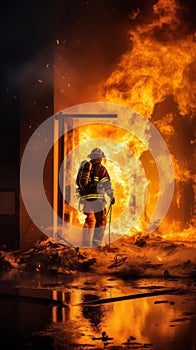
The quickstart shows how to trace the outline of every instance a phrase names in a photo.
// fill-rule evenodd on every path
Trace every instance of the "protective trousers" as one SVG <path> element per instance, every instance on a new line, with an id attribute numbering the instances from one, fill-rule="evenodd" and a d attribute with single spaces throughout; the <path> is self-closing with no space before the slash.
<path id="1" fill-rule="evenodd" d="M 105 201 L 97 199 L 98 200 L 92 201 L 85 201 L 83 211 L 86 216 L 84 225 L 83 226 L 82 246 L 85 247 L 89 247 L 93 246 L 96 247 L 101 246 L 103 241 L 106 224 L 106 216 Z"/>

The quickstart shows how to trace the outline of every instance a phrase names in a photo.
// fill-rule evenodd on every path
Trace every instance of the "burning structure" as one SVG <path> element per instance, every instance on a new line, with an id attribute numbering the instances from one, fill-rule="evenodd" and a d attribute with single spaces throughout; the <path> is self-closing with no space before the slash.
<path id="1" fill-rule="evenodd" d="M 39 344 L 32 342 L 32 325 L 28 321 L 35 320 L 37 330 L 38 318 L 46 324 L 48 317 L 53 322 L 47 333 L 63 346 L 95 345 L 94 341 L 108 340 L 107 333 L 115 338 L 115 346 L 136 345 L 132 341 L 137 340 L 136 347 L 158 347 L 162 349 L 180 349 L 194 346 L 195 313 L 194 308 L 195 294 L 192 280 L 195 276 L 195 249 L 191 243 L 195 240 L 194 224 L 195 220 L 194 205 L 195 188 L 194 177 L 195 152 L 194 131 L 195 107 L 195 34 L 181 21 L 186 10 L 174 0 L 152 0 L 149 12 L 142 17 L 139 10 L 130 14 L 129 44 L 125 53 L 101 76 L 102 70 L 95 69 L 100 77 L 92 83 L 88 80 L 78 84 L 79 78 L 72 65 L 68 61 L 69 56 L 66 41 L 62 35 L 50 52 L 46 50 L 36 62 L 34 72 L 26 67 L 24 81 L 20 81 L 21 98 L 19 111 L 21 118 L 21 159 L 25 150 L 31 150 L 36 159 L 48 148 L 41 173 L 42 191 L 54 212 L 67 223 L 74 223 L 76 229 L 81 226 L 82 218 L 78 212 L 73 183 L 77 168 L 95 141 L 101 140 L 104 151 L 107 155 L 107 165 L 113 177 L 117 200 L 113 212 L 113 220 L 117 219 L 126 208 L 129 214 L 124 221 L 129 236 L 115 241 L 112 247 L 105 246 L 100 248 L 97 255 L 97 248 L 85 251 L 48 240 L 41 242 L 40 238 L 47 238 L 42 231 L 42 227 L 36 226 L 29 215 L 22 196 L 14 214 L 14 189 L 5 184 L 9 200 L 4 207 L 5 193 L 1 196 L 1 216 L 9 213 L 10 224 L 20 213 L 20 236 L 17 240 L 22 250 L 5 253 L 1 250 L 2 286 L 12 279 L 11 284 L 28 288 L 14 291 L 13 298 L 14 304 L 8 300 L 9 309 L 2 297 L 2 344 L 24 344 L 21 333 L 29 327 L 30 341 L 25 337 L 26 346 Z M 148 128 L 151 124 L 157 129 L 168 148 L 174 169 L 174 191 L 171 204 L 167 214 L 150 237 L 146 235 L 146 229 L 160 195 L 160 179 L 164 185 L 171 185 L 173 181 L 167 159 L 158 153 L 159 167 L 151 151 Z M 119 307 L 91 308 L 87 301 L 97 303 L 104 297 L 113 301 L 112 295 L 134 293 L 145 289 L 148 295 L 163 295 L 166 287 L 171 287 L 174 292 L 167 300 L 155 300 L 156 304 L 161 304 L 163 308 L 153 309 L 152 300 L 146 300 L 140 292 L 140 301 L 133 304 L 120 303 Z M 92 105 L 109 106 L 107 112 L 120 114 L 121 125 L 92 119 L 87 123 L 78 125 L 73 113 L 83 113 L 90 100 Z M 29 164 L 29 176 L 26 183 L 31 198 L 36 201 L 41 223 L 53 231 L 54 226 L 58 226 L 55 215 L 47 218 L 37 191 L 40 184 L 31 176 L 31 170 L 41 172 L 36 163 Z M 5 236 L 3 242 L 9 246 L 13 239 L 14 226 L 4 227 Z M 53 302 L 51 314 L 47 304 L 47 319 L 39 299 L 46 291 L 46 297 L 43 301 Z M 15 303 L 15 296 L 34 300 L 31 308 Z M 51 115 L 55 116 L 51 127 L 45 134 L 44 123 Z M 140 220 L 130 227 L 130 222 L 136 214 Z M 80 69 L 84 78 L 89 61 Z M 114 233 L 122 234 L 122 224 L 118 225 Z M 76 277 L 78 285 L 70 283 L 68 277 Z M 90 113 L 102 113 L 106 110 L 93 108 Z M 92 274 L 84 274 L 82 280 L 79 272 L 88 271 L 90 267 Z M 188 241 L 188 244 L 175 244 L 175 240 Z M 36 144 L 28 143 L 34 134 Z M 129 121 L 133 122 L 127 131 L 125 127 Z M 167 176 L 161 179 L 160 168 Z M 49 147 L 49 138 L 53 140 L 53 147 Z M 178 284 L 181 288 L 179 296 L 176 288 Z M 35 305 L 36 295 L 38 299 L 38 309 Z M 171 187 L 165 186 L 167 195 Z M 16 182 L 17 197 L 20 191 Z M 10 323 L 10 313 L 15 321 Z M 133 134 L 133 125 L 138 135 Z M 72 115 L 64 116 L 68 110 Z M 104 330 L 100 339 L 100 328 Z M 156 278 L 152 283 L 150 277 Z M 154 147 L 159 150 L 159 144 Z M 59 241 L 59 236 L 53 236 Z M 134 331 L 134 337 L 129 333 Z"/>
<path id="2" fill-rule="evenodd" d="M 78 103 L 85 103 L 93 100 L 127 107 L 143 116 L 153 124 L 161 134 L 167 145 L 171 155 L 174 167 L 175 185 L 173 199 L 167 215 L 157 230 L 164 237 L 183 240 L 194 240 L 195 209 L 194 205 L 195 187 L 194 175 L 195 153 L 194 129 L 195 109 L 195 33 L 181 19 L 186 17 L 186 8 L 176 1 L 172 0 L 160 0 L 155 3 L 149 4 L 150 10 L 144 18 L 139 11 L 130 12 L 129 44 L 127 49 L 109 70 L 109 75 L 105 74 L 87 87 L 82 92 L 81 85 L 77 84 L 78 76 L 69 62 L 66 41 L 61 33 L 61 38 L 56 38 L 56 45 L 51 50 L 51 55 L 47 49 L 36 65 L 36 73 L 20 84 L 21 95 L 24 99 L 20 106 L 21 120 L 21 158 L 30 137 L 40 124 L 50 116 L 57 114 L 65 108 Z M 114 141 L 118 140 L 132 152 L 136 162 L 131 164 L 132 192 L 132 199 L 130 203 L 130 211 L 133 215 L 140 199 L 148 191 L 147 201 L 139 223 L 134 229 L 145 233 L 146 225 L 153 211 L 159 195 L 159 176 L 157 166 L 149 149 L 133 135 L 129 135 L 124 131 L 114 127 L 102 126 L 97 123 L 96 127 L 91 125 L 74 129 L 74 135 L 65 131 L 66 146 L 60 151 L 67 152 L 88 138 L 92 140 L 97 139 L 101 133 L 103 138 L 109 138 Z M 54 183 L 59 175 L 55 171 L 60 168 L 55 157 L 55 144 L 54 149 L 50 151 L 46 160 L 44 170 L 44 179 L 45 191 L 50 204 L 68 220 L 70 215 L 69 207 L 63 206 L 61 197 L 61 208 L 56 207 L 60 197 L 53 195 L 60 189 L 54 190 Z M 20 245 L 24 246 L 37 240 L 42 235 L 29 217 L 21 197 L 20 200 Z M 128 187 L 127 176 L 123 171 L 122 167 L 118 167 L 118 179 L 116 185 L 119 201 L 114 211 L 114 219 L 126 206 Z M 108 161 L 111 172 L 115 174 L 114 161 Z M 71 196 L 65 182 L 63 193 Z M 74 175 L 76 171 L 76 163 L 69 169 Z M 138 125 L 142 138 L 146 130 Z M 75 210 L 70 214 L 75 217 L 79 213 Z M 119 163 L 118 154 L 115 154 L 115 162 Z M 162 167 L 167 171 L 167 164 L 162 163 Z M 62 153 L 58 161 L 64 159 Z M 81 89 L 78 97 L 77 87 Z"/>
<path id="3" fill-rule="evenodd" d="M 175 186 L 173 199 L 167 215 L 159 227 L 158 232 L 165 237 L 177 240 L 194 240 L 195 209 L 194 205 L 195 189 L 195 175 L 194 171 L 195 157 L 194 125 L 195 117 L 195 38 L 194 33 L 189 31 L 189 27 L 183 26 L 181 22 L 182 14 L 187 10 L 174 0 L 163 1 L 159 0 L 152 7 L 152 12 L 145 18 L 145 22 L 140 23 L 140 13 L 131 13 L 132 27 L 129 32 L 130 42 L 130 48 L 122 56 L 119 63 L 114 67 L 113 71 L 103 84 L 99 85 L 97 100 L 128 107 L 141 114 L 153 123 L 167 143 L 172 159 L 174 167 Z M 136 205 L 135 201 L 145 192 L 145 186 L 149 187 L 146 205 L 139 225 L 136 230 L 145 231 L 145 223 L 152 213 L 156 201 L 159 195 L 159 177 L 156 164 L 148 148 L 132 135 L 128 135 L 123 130 L 91 125 L 79 130 L 77 136 L 80 142 L 102 136 L 116 140 L 121 140 L 134 154 L 138 162 L 138 169 L 142 164 L 147 181 L 146 183 L 135 179 L 136 174 L 130 173 L 133 179 L 132 188 L 132 205 Z M 58 111 L 62 105 L 65 83 L 62 78 L 64 76 L 63 65 L 58 64 L 55 82 L 55 110 Z M 121 189 L 121 200 L 119 200 L 119 214 L 122 210 L 120 204 L 126 196 L 127 184 L 125 175 L 120 168 L 116 188 Z M 63 61 L 63 49 L 58 45 L 56 58 L 58 63 Z M 137 125 L 141 135 L 145 135 L 146 129 L 141 125 Z M 116 162 L 120 161 L 120 156 L 114 152 Z M 111 174 L 116 172 L 111 164 Z M 166 170 L 167 164 L 162 163 L 162 167 Z"/>
<path id="4" fill-rule="evenodd" d="M 195 190 L 195 174 L 194 170 L 195 158 L 195 132 L 194 128 L 195 116 L 195 90 L 196 86 L 195 76 L 196 70 L 194 33 L 189 33 L 185 25 L 182 29 L 180 14 L 185 10 L 174 0 L 159 1 L 153 5 L 153 14 L 147 19 L 145 24 L 136 24 L 130 32 L 132 47 L 128 52 L 124 54 L 119 64 L 104 85 L 104 93 L 106 101 L 118 103 L 129 106 L 151 120 L 158 129 L 167 143 L 173 158 L 176 184 L 174 198 L 168 217 L 162 227 L 165 235 L 169 237 L 178 237 L 186 240 L 192 239 L 194 234 L 195 210 L 194 204 Z M 149 187 L 155 188 L 157 184 L 150 170 L 151 176 Z M 141 157 L 145 158 L 145 153 L 141 153 Z"/>

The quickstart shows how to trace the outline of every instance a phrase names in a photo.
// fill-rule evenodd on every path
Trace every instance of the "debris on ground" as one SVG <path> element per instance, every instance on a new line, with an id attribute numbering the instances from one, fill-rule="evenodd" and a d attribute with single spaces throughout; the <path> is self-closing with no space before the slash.
<path id="1" fill-rule="evenodd" d="M 166 279 L 176 277 L 196 277 L 196 272 L 195 247 L 182 244 L 177 244 L 171 241 L 164 240 L 160 237 L 151 237 L 148 235 L 132 237 L 127 235 L 111 243 L 100 247 L 86 248 L 74 247 L 57 242 L 49 238 L 43 241 L 38 241 L 32 248 L 26 249 L 21 249 L 11 252 L 0 250 L 0 271 L 6 271 L 10 269 L 20 269 L 36 273 L 46 273 L 72 275 L 75 276 L 77 272 L 84 272 L 95 273 L 99 275 L 105 274 L 114 276 L 125 279 L 144 277 L 161 277 Z"/>
<path id="2" fill-rule="evenodd" d="M 26 270 L 37 273 L 63 273 L 68 274 L 74 271 L 86 271 L 96 262 L 96 258 L 89 258 L 84 255 L 80 251 L 78 247 L 71 247 L 55 242 L 50 239 L 45 240 L 37 243 L 34 247 L 26 250 L 10 252 L 0 252 L 0 268 L 6 270 L 4 269 L 15 268 L 21 266 Z"/>
<path id="3" fill-rule="evenodd" d="M 117 267 L 122 265 L 126 260 L 127 259 L 126 255 L 125 257 L 121 257 L 123 256 L 117 254 L 114 258 L 114 262 L 110 265 L 107 267 L 110 268 Z"/>
<path id="4" fill-rule="evenodd" d="M 12 266 L 6 254 L 2 251 L 0 253 L 0 269 L 2 270 L 6 270 L 11 268 Z"/>

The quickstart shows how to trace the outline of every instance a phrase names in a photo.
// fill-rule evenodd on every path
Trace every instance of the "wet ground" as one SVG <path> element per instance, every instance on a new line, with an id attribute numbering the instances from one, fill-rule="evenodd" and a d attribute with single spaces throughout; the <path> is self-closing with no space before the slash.
<path id="1" fill-rule="evenodd" d="M 37 348 L 58 350 L 63 349 L 141 349 L 174 350 L 196 350 L 196 284 L 195 279 L 183 278 L 142 278 L 125 280 L 109 276 L 98 276 L 88 273 L 78 274 L 77 278 L 70 276 L 46 276 L 35 274 L 22 273 L 12 270 L 1 275 L 0 301 L 1 349 L 5 349 L 9 346 L 19 349 L 33 349 Z M 141 297 L 144 292 L 145 297 Z"/>

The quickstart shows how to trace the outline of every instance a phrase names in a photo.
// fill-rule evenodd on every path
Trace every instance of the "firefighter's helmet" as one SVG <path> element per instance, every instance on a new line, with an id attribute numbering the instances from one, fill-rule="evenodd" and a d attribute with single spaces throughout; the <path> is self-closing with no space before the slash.
<path id="1" fill-rule="evenodd" d="M 88 157 L 92 159 L 101 158 L 105 158 L 105 155 L 103 151 L 99 148 L 95 148 L 95 150 L 94 148 L 88 156 Z"/>

